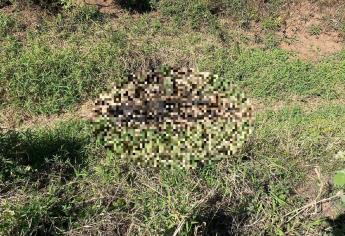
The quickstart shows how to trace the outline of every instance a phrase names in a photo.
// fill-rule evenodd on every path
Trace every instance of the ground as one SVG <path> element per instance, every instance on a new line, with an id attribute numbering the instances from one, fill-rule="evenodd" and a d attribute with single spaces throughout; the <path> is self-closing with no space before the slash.
<path id="1" fill-rule="evenodd" d="M 334 184 L 333 177 L 337 170 L 344 169 L 345 125 L 345 17 L 345 7 L 341 1 L 333 0 L 210 1 L 206 0 L 180 1 L 92 1 L 73 3 L 69 1 L 0 1 L 0 235 L 62 234 L 67 235 L 101 234 L 110 235 L 345 235 L 344 205 L 340 199 L 341 188 Z M 225 87 L 235 86 L 246 93 L 254 105 L 255 117 L 254 132 L 239 153 L 224 160 L 190 170 L 137 166 L 107 150 L 93 136 L 91 123 L 93 102 L 98 94 L 116 84 L 122 84 L 127 73 L 143 69 L 149 69 L 168 65 L 194 68 L 219 74 Z"/>

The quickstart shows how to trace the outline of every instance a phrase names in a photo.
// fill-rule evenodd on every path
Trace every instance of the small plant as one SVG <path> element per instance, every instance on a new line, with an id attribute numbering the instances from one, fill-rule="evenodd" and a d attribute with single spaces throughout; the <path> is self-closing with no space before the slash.
<path id="1" fill-rule="evenodd" d="M 77 7 L 71 14 L 73 21 L 77 24 L 88 23 L 94 21 L 101 21 L 102 19 L 102 15 L 95 6 L 81 6 L 81 7 Z M 72 5 L 65 5 L 66 7 L 70 7 Z"/>
<path id="2" fill-rule="evenodd" d="M 344 169 L 337 171 L 333 178 L 333 181 L 334 185 L 342 190 L 345 190 L 345 169 Z M 338 152 L 336 156 L 335 155 L 336 159 L 339 159 L 345 161 L 345 152 L 341 151 L 339 152 Z M 341 199 L 344 204 L 345 202 L 345 196 L 344 192 L 342 192 Z"/>
<path id="3" fill-rule="evenodd" d="M 72 0 L 60 0 L 62 4 L 64 9 L 68 9 L 72 8 L 75 4 L 76 3 Z"/>
<path id="4" fill-rule="evenodd" d="M 340 25 L 340 32 L 341 36 L 345 39 L 345 22 L 342 22 Z"/>
<path id="5" fill-rule="evenodd" d="M 311 35 L 317 36 L 321 34 L 322 33 L 322 29 L 321 28 L 319 25 L 311 25 L 308 30 L 308 33 Z"/>
<path id="6" fill-rule="evenodd" d="M 271 30 L 274 31 L 278 30 L 281 26 L 281 18 L 267 17 L 269 18 L 264 19 L 262 23 L 262 27 L 267 30 Z"/>
<path id="7" fill-rule="evenodd" d="M 280 42 L 280 39 L 273 33 L 271 32 L 266 35 L 265 34 L 264 43 L 266 48 L 270 49 L 277 48 L 279 46 Z"/>

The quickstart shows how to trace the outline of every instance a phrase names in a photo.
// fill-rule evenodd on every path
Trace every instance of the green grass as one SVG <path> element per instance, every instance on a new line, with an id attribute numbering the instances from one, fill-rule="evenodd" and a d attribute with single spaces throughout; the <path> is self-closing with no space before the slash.
<path id="1" fill-rule="evenodd" d="M 240 87 L 246 90 L 251 97 L 277 99 L 285 98 L 293 96 L 308 97 L 319 97 L 327 99 L 343 98 L 344 82 L 342 76 L 344 72 L 343 67 L 343 55 L 341 54 L 333 58 L 328 59 L 316 65 L 291 58 L 286 52 L 278 49 L 274 49 L 270 51 L 265 51 L 256 49 L 252 50 L 245 50 L 229 57 L 230 51 L 221 49 L 212 54 L 204 61 L 199 64 L 204 69 L 215 71 L 232 81 L 236 82 Z M 325 85 L 330 83 L 335 85 L 334 87 Z"/>
<path id="2" fill-rule="evenodd" d="M 0 79 L 2 84 L 5 84 L 6 89 L 3 93 L 2 100 L 5 104 L 11 104 L 21 108 L 28 112 L 49 114 L 56 113 L 63 110 L 67 110 L 77 103 L 85 100 L 91 96 L 98 94 L 102 89 L 106 88 L 109 81 L 117 81 L 120 79 L 119 75 L 123 73 L 122 65 L 117 60 L 120 56 L 125 43 L 125 39 L 120 32 L 99 35 L 99 42 L 93 43 L 91 38 L 82 42 L 83 37 L 87 34 L 87 27 L 91 27 L 82 23 L 89 20 L 94 17 L 92 12 L 87 11 L 80 14 L 73 14 L 70 21 L 62 19 L 57 19 L 56 22 L 45 22 L 44 28 L 39 32 L 28 32 L 25 44 L 13 38 L 9 37 L 5 40 L 3 50 L 0 50 L 2 67 L 0 71 Z M 68 31 L 71 24 L 81 24 L 80 33 L 72 36 Z M 51 31 L 47 32 L 45 27 L 52 27 Z M 64 30 L 65 26 L 67 31 Z"/>
<path id="3" fill-rule="evenodd" d="M 313 201 L 319 190 L 321 182 L 325 185 L 319 199 L 333 196 L 339 189 L 328 181 L 339 170 L 344 169 L 344 161 L 334 157 L 345 147 L 345 109 L 343 104 L 345 87 L 345 53 L 341 52 L 317 62 L 303 61 L 278 48 L 274 32 L 279 25 L 275 14 L 282 1 L 268 1 L 266 10 L 253 5 L 250 1 L 212 1 L 172 2 L 163 0 L 150 2 L 150 8 L 135 14 L 136 2 L 123 6 L 130 11 L 121 13 L 118 18 L 105 17 L 94 8 L 71 8 L 54 12 L 38 22 L 38 28 L 22 28 L 23 23 L 17 15 L 0 12 L 0 108 L 0 112 L 12 109 L 25 119 L 38 115 L 70 113 L 86 100 L 93 99 L 112 82 L 123 83 L 127 72 L 165 65 L 194 66 L 204 71 L 211 71 L 222 76 L 212 85 L 214 89 L 227 90 L 233 82 L 257 103 L 267 105 L 257 113 L 254 132 L 239 153 L 227 159 L 190 170 L 138 166 L 105 149 L 94 139 L 89 121 L 60 118 L 48 127 L 39 123 L 28 128 L 7 129 L 6 122 L 0 124 L 0 235 L 69 234 L 165 235 L 171 235 L 182 221 L 181 235 L 193 235 L 197 230 L 200 235 L 232 234 L 255 235 L 259 232 L 265 235 L 313 235 L 343 233 L 343 206 L 337 199 L 331 204 L 340 213 L 331 218 L 322 212 L 313 215 L 310 209 L 291 219 L 286 214 Z M 252 49 L 242 42 L 233 42 L 231 29 L 224 27 L 219 19 L 232 13 L 240 26 L 263 16 L 266 21 L 262 22 L 268 33 L 266 47 Z M 318 181 L 314 168 L 319 167 L 323 178 Z M 198 142 L 201 138 L 189 136 L 191 142 Z M 272 12 L 272 18 L 267 18 L 267 12 Z"/>
<path id="4" fill-rule="evenodd" d="M 0 51 L 2 67 L 0 71 L 0 79 L 6 89 L 1 90 L 0 97 L 2 103 L 20 108 L 29 113 L 36 114 L 51 114 L 74 108 L 76 105 L 97 94 L 112 82 L 122 80 L 126 72 L 145 66 L 158 66 L 162 64 L 182 65 L 186 63 L 191 64 L 192 60 L 204 70 L 214 71 L 224 77 L 225 83 L 235 82 L 248 93 L 250 97 L 276 99 L 293 96 L 312 97 L 321 97 L 327 99 L 344 98 L 343 68 L 344 60 L 343 52 L 334 58 L 327 59 L 315 65 L 310 63 L 294 59 L 284 51 L 276 49 L 277 43 L 275 36 L 268 36 L 266 44 L 269 50 L 258 49 L 250 50 L 241 46 L 238 50 L 234 50 L 235 44 L 225 47 L 219 44 L 222 36 L 218 34 L 213 34 L 213 26 L 203 26 L 199 18 L 195 20 L 196 24 L 204 29 L 209 29 L 209 33 L 193 31 L 193 27 L 186 32 L 181 31 L 185 38 L 177 38 L 169 43 L 164 34 L 179 34 L 174 25 L 165 22 L 160 19 L 151 18 L 146 13 L 136 20 L 123 18 L 123 24 L 130 25 L 130 29 L 120 29 L 116 30 L 92 8 L 82 8 L 74 11 L 53 21 L 43 21 L 39 30 L 27 32 L 26 39 L 24 43 L 11 36 L 10 31 L 11 25 L 15 24 L 14 20 L 4 15 L 1 19 L 1 32 L 7 35 L 2 42 L 4 46 Z M 168 6 L 160 6 L 168 12 L 163 14 L 171 14 L 180 19 L 186 18 L 171 13 Z M 179 59 L 187 56 L 193 51 L 196 58 L 189 58 L 184 62 Z M 213 35 L 210 42 L 203 42 L 202 38 L 210 34 Z M 95 29 L 99 32 L 96 42 L 92 33 Z M 165 55 L 172 47 L 176 47 L 173 53 Z M 149 37 L 150 33 L 157 35 L 156 39 Z M 190 4 L 197 9 L 198 5 Z M 335 86 L 327 86 L 330 82 Z M 193 19 L 187 22 L 194 23 Z M 136 48 L 136 53 L 131 49 Z M 188 47 L 183 46 L 187 43 Z"/>
<path id="5" fill-rule="evenodd" d="M 8 40 L 3 53 L 3 66 L 1 70 L 1 79 L 8 89 L 4 91 L 3 98 L 4 102 L 21 108 L 28 112 L 50 114 L 69 109 L 90 97 L 94 97 L 112 81 L 118 81 L 123 79 L 125 71 L 133 66 L 122 62 L 130 60 L 131 53 L 126 41 L 126 36 L 122 31 L 114 33 L 106 32 L 100 36 L 103 41 L 95 42 L 91 45 L 88 39 L 83 44 L 79 41 L 84 34 L 79 35 L 75 38 L 68 35 L 62 48 L 59 42 L 47 41 L 51 35 L 40 34 L 28 37 L 24 46 L 12 39 Z M 230 49 L 217 48 L 208 53 L 208 45 L 202 45 L 204 48 L 197 62 L 203 70 L 214 71 L 222 76 L 226 85 L 235 82 L 248 93 L 251 97 L 275 99 L 280 99 L 284 97 L 300 96 L 305 97 L 319 97 L 327 99 L 344 98 L 343 88 L 344 62 L 342 53 L 336 57 L 325 60 L 316 65 L 291 58 L 287 53 L 277 49 L 267 51 L 259 49 L 252 50 L 242 49 L 239 53 L 235 53 Z M 141 46 L 142 56 L 150 57 L 159 50 L 164 50 L 168 46 L 160 43 L 147 45 L 145 41 Z M 184 51 L 179 51 L 171 60 L 183 55 Z M 135 58 L 131 63 L 135 66 L 140 58 Z M 326 86 L 331 83 L 335 86 Z M 170 61 L 162 62 L 166 64 Z"/>
<path id="6" fill-rule="evenodd" d="M 293 189 L 302 183 L 309 165 L 322 164 L 323 173 L 333 173 L 338 167 L 339 162 L 331 158 L 345 145 L 344 128 L 341 124 L 345 121 L 345 111 L 343 106 L 334 105 L 321 107 L 313 112 L 305 111 L 299 107 L 289 107 L 277 111 L 269 110 L 259 115 L 257 119 L 255 133 L 243 151 L 230 159 L 190 171 L 175 169 L 158 169 L 135 167 L 94 143 L 91 138 L 89 124 L 84 122 L 66 121 L 48 129 L 41 128 L 2 135 L 1 144 L 5 148 L 1 150 L 2 166 L 2 184 L 17 192 L 14 196 L 2 202 L 2 220 L 0 224 L 2 232 L 22 233 L 35 232 L 39 233 L 50 232 L 59 233 L 70 230 L 81 230 L 80 226 L 96 220 L 95 225 L 107 224 L 107 217 L 119 217 L 123 220 L 137 222 L 132 230 L 146 234 L 163 234 L 175 229 L 182 217 L 189 216 L 182 230 L 184 236 L 193 232 L 194 228 L 205 220 L 211 221 L 213 212 L 216 218 L 205 230 L 210 233 L 220 230 L 231 230 L 238 233 L 254 233 L 258 228 L 238 228 L 225 225 L 225 219 L 231 219 L 240 226 L 241 219 L 248 223 L 255 221 L 255 217 L 264 218 L 260 230 L 269 234 L 275 234 L 280 230 L 284 232 L 303 232 L 307 229 L 316 232 L 327 224 L 308 226 L 321 218 L 304 218 L 302 222 L 297 218 L 285 225 L 283 215 L 306 203 L 307 199 L 294 193 Z M 217 190 L 215 200 L 208 200 L 199 206 L 195 204 L 213 189 Z M 103 217 L 93 219 L 102 212 Z M 216 224 L 223 225 L 217 230 Z M 10 150 L 6 147 L 17 147 Z M 217 203 L 220 207 L 217 212 Z"/>

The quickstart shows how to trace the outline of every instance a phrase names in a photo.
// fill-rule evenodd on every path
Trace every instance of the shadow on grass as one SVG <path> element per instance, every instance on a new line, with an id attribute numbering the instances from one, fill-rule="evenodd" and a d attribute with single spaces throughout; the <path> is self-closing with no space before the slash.
<path id="1" fill-rule="evenodd" d="M 238 235 L 238 231 L 243 225 L 247 218 L 246 212 L 239 212 L 234 214 L 223 209 L 226 207 L 219 207 L 219 204 L 223 205 L 225 203 L 220 194 L 217 194 L 214 198 L 210 199 L 206 204 L 205 208 L 201 210 L 199 214 L 194 219 L 197 223 L 193 230 L 194 235 L 202 236 L 207 235 L 214 236 L 212 235 L 222 236 Z"/>
<path id="2" fill-rule="evenodd" d="M 43 9 L 45 9 L 53 13 L 56 13 L 62 10 L 63 6 L 62 1 L 60 0 L 22 0 L 21 3 L 21 5 L 26 6 L 38 6 Z"/>
<path id="3" fill-rule="evenodd" d="M 0 9 L 7 6 L 11 5 L 11 2 L 8 0 L 0 0 Z"/>
<path id="4" fill-rule="evenodd" d="M 345 213 L 340 215 L 335 219 L 333 220 L 329 219 L 327 220 L 329 224 L 332 228 L 332 234 L 330 235 L 339 236 L 344 236 L 345 234 Z"/>
<path id="5" fill-rule="evenodd" d="M 47 128 L 31 129 L 24 131 L 16 131 L 0 132 L 0 195 L 13 191 L 22 184 L 29 187 L 32 183 L 32 187 L 27 193 L 30 197 L 25 199 L 21 202 L 12 202 L 6 207 L 16 213 L 13 217 L 14 221 L 9 217 L 5 219 L 4 229 L 0 228 L 0 235 L 3 229 L 11 235 L 60 235 L 62 231 L 68 231 L 74 222 L 78 221 L 82 217 L 88 214 L 91 208 L 94 209 L 94 201 L 86 201 L 80 191 L 78 182 L 68 182 L 75 177 L 75 172 L 85 167 L 87 163 L 87 156 L 90 155 L 89 148 L 91 137 L 88 123 L 83 121 L 64 122 L 57 124 L 52 128 Z M 43 189 L 48 186 L 53 188 Z M 42 189 L 42 191 L 37 191 L 37 188 Z M 54 182 L 56 180 L 61 182 Z M 108 203 L 101 203 L 104 205 Z"/>
<path id="6" fill-rule="evenodd" d="M 27 181 L 35 181 L 39 180 L 43 187 L 48 178 L 43 178 L 52 173 L 56 173 L 60 176 L 62 180 L 69 180 L 74 174 L 74 170 L 81 168 L 85 165 L 85 151 L 84 147 L 87 143 L 87 138 L 80 133 L 78 126 L 71 126 L 67 125 L 52 129 L 29 130 L 23 131 L 10 131 L 0 134 L 0 177 L 3 182 L 10 183 L 17 179 L 24 179 Z"/>
<path id="7" fill-rule="evenodd" d="M 130 11 L 134 11 L 139 13 L 143 13 L 148 12 L 152 10 L 150 2 L 150 0 L 119 0 L 118 3 L 121 7 Z"/>

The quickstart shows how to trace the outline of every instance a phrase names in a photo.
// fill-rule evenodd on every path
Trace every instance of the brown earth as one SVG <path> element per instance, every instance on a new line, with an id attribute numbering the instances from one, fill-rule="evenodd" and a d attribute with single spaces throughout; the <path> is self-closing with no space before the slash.
<path id="1" fill-rule="evenodd" d="M 79 108 L 72 112 L 61 113 L 49 116 L 47 115 L 41 115 L 35 116 L 21 113 L 11 108 L 6 108 L 0 111 L 0 128 L 7 130 L 26 130 L 24 129 L 40 126 L 53 126 L 57 123 L 64 120 L 79 119 L 91 120 L 93 115 L 92 110 L 94 102 L 90 100 L 85 102 L 81 104 Z"/>
<path id="2" fill-rule="evenodd" d="M 333 17 L 336 17 L 336 9 L 325 6 L 320 6 L 310 1 L 304 1 L 296 3 L 292 3 L 288 10 L 284 10 L 285 14 L 282 28 L 278 35 L 283 38 L 281 45 L 282 49 L 293 52 L 302 59 L 306 59 L 316 61 L 325 56 L 333 54 L 342 50 L 344 40 L 340 32 L 336 31 L 329 23 L 330 22 L 336 23 L 338 21 Z M 318 29 L 319 32 L 311 32 L 313 27 Z"/>

